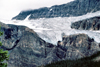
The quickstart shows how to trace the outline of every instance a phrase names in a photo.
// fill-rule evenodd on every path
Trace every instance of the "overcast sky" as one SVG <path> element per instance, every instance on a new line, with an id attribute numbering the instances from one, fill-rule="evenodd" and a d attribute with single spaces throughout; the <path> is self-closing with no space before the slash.
<path id="1" fill-rule="evenodd" d="M 71 1 L 74 1 L 72 0 L 0 0 L 0 19 L 10 20 L 11 18 L 15 16 L 21 11 L 31 9 L 37 9 L 41 7 L 49 7 L 54 5 L 58 5 L 67 3 Z"/>

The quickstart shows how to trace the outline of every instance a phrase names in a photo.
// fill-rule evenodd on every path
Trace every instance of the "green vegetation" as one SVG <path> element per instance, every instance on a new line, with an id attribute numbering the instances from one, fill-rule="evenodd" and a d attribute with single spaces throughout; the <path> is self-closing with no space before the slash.
<path id="1" fill-rule="evenodd" d="M 8 55 L 8 51 L 4 51 L 4 50 L 0 48 L 0 67 L 7 67 L 7 65 L 6 61 L 8 60 L 9 56 Z M 0 36 L 3 35 L 2 31 L 1 33 L 0 31 Z M 0 46 L 2 46 L 2 43 L 0 41 Z"/>
<path id="2" fill-rule="evenodd" d="M 93 61 L 94 58 L 95 60 L 95 58 L 100 56 L 100 52 L 97 52 L 97 53 L 89 57 L 79 59 L 75 60 L 69 60 L 61 61 L 49 64 L 43 67 L 100 67 L 100 61 L 96 62 L 98 61 Z"/>

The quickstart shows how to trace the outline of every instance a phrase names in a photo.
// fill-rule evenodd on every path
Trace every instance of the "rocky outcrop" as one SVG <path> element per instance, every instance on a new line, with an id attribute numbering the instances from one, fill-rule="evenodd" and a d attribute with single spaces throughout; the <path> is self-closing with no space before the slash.
<path id="1" fill-rule="evenodd" d="M 12 19 L 20 20 L 24 20 L 28 15 L 30 17 L 27 19 L 31 19 L 46 18 L 61 17 L 63 17 L 76 16 L 80 16 L 91 12 L 95 12 L 100 10 L 100 5 L 99 7 L 100 1 L 98 0 L 76 0 L 74 1 L 73 1 L 69 3 L 61 5 L 56 5 L 49 8 L 46 7 L 38 9 L 25 11 L 20 12 L 17 16 L 13 17 Z"/>
<path id="2" fill-rule="evenodd" d="M 4 24 L 0 22 L 1 27 L 1 31 L 4 33 L 3 36 L 0 36 L 0 41 L 2 41 L 3 45 L 1 48 L 5 50 L 8 50 L 10 55 L 8 62 L 8 67 L 36 67 L 42 65 L 48 64 L 52 62 L 61 61 L 59 60 L 73 59 L 71 60 L 76 59 L 84 57 L 89 56 L 95 53 L 100 49 L 98 43 L 95 42 L 94 39 L 89 38 L 88 36 L 84 34 L 80 34 L 67 36 L 64 35 L 62 39 L 62 41 L 58 41 L 57 46 L 50 43 L 48 43 L 43 40 L 32 30 L 24 26 L 9 25 L 5 24 Z"/>
<path id="3" fill-rule="evenodd" d="M 49 58 L 48 60 L 47 58 L 48 62 L 46 62 L 45 59 L 47 56 L 52 50 L 55 46 L 51 44 L 46 42 L 39 37 L 34 31 L 24 26 L 8 25 L 4 24 L 0 22 L 1 28 L 1 30 L 4 34 L 0 37 L 0 41 L 2 41 L 3 46 L 1 48 L 5 50 L 8 50 L 10 55 L 8 63 L 8 67 L 34 67 L 44 64 L 46 64 L 53 61 L 53 60 Z M 44 59 L 44 62 L 41 61 L 43 61 Z"/>
<path id="4" fill-rule="evenodd" d="M 71 28 L 84 30 L 100 30 L 100 17 L 94 17 L 92 18 L 91 18 L 83 20 L 73 23 L 72 22 Z"/>
<path id="5" fill-rule="evenodd" d="M 98 45 L 94 40 L 93 38 L 88 37 L 88 35 L 84 34 L 79 34 L 75 35 L 71 35 L 66 37 L 63 37 L 61 44 L 65 47 L 66 47 L 66 56 L 67 54 L 66 59 L 74 59 L 77 58 L 75 59 L 80 58 L 92 55 L 94 53 L 99 50 L 99 46 Z"/>

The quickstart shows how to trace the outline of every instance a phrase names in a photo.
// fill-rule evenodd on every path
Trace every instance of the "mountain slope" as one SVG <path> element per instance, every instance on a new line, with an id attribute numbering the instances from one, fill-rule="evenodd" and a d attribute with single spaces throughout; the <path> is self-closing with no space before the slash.
<path id="1" fill-rule="evenodd" d="M 42 62 L 44 63 L 40 62 L 44 60 L 46 56 L 45 51 L 45 45 L 48 46 L 47 47 L 48 51 L 47 49 L 48 53 L 52 50 L 51 49 L 55 48 L 53 47 L 55 46 L 51 44 L 46 42 L 39 37 L 34 31 L 24 26 L 8 25 L 4 24 L 0 22 L 1 27 L 1 31 L 4 33 L 3 36 L 0 37 L 0 41 L 2 41 L 3 46 L 0 48 L 3 48 L 5 50 L 9 50 L 10 58 L 9 56 L 8 67 L 17 67 L 15 66 L 19 67 L 23 66 L 21 67 L 30 67 L 28 66 L 32 67 L 32 66 L 36 67 L 38 65 L 44 64 L 47 62 Z M 45 44 L 48 44 L 49 45 L 47 45 Z M 39 60 L 41 61 L 38 61 Z"/>
<path id="2" fill-rule="evenodd" d="M 27 19 L 31 19 L 46 18 L 61 17 L 77 16 L 80 16 L 91 12 L 95 12 L 100 10 L 100 5 L 99 7 L 100 1 L 98 0 L 76 0 L 74 1 L 66 4 L 60 5 L 56 5 L 49 8 L 46 7 L 34 10 L 23 11 L 21 12 L 16 16 L 11 19 L 22 20 L 23 20 L 28 16 L 30 17 Z"/>
<path id="3" fill-rule="evenodd" d="M 63 36 L 63 38 L 61 42 L 59 40 L 57 46 L 44 41 L 44 40 L 41 39 L 33 30 L 28 28 L 24 26 L 20 26 L 8 24 L 9 25 L 5 24 L 4 24 L 0 22 L 1 27 L 1 31 L 5 34 L 4 35 L 0 37 L 0 41 L 2 41 L 3 46 L 0 48 L 3 48 L 5 50 L 9 50 L 10 57 L 9 58 L 8 63 L 8 67 L 35 67 L 39 66 L 43 64 L 43 65 L 48 64 L 52 62 L 60 61 L 62 60 L 71 59 L 71 60 L 80 58 L 89 56 L 95 53 L 100 50 L 98 43 L 95 42 L 94 39 L 92 39 L 86 35 L 84 34 L 71 35 L 66 37 L 67 36 Z"/>

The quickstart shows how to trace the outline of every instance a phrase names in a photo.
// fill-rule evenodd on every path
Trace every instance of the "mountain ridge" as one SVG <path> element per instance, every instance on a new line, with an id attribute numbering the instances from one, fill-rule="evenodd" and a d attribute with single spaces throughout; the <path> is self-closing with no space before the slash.
<path id="1" fill-rule="evenodd" d="M 83 15 L 87 13 L 99 11 L 100 9 L 99 5 L 100 1 L 99 0 L 93 1 L 95 0 L 80 0 L 82 1 L 78 0 L 74 0 L 76 1 L 73 1 L 69 3 L 61 5 L 56 5 L 49 8 L 45 7 L 46 8 L 35 9 L 37 10 L 24 11 L 20 13 L 16 16 L 12 18 L 12 20 L 16 19 L 17 20 L 23 20 L 29 15 L 31 16 L 28 18 L 29 20 L 33 19 L 44 18 L 50 18 L 59 17 L 63 17 L 78 16 Z"/>

